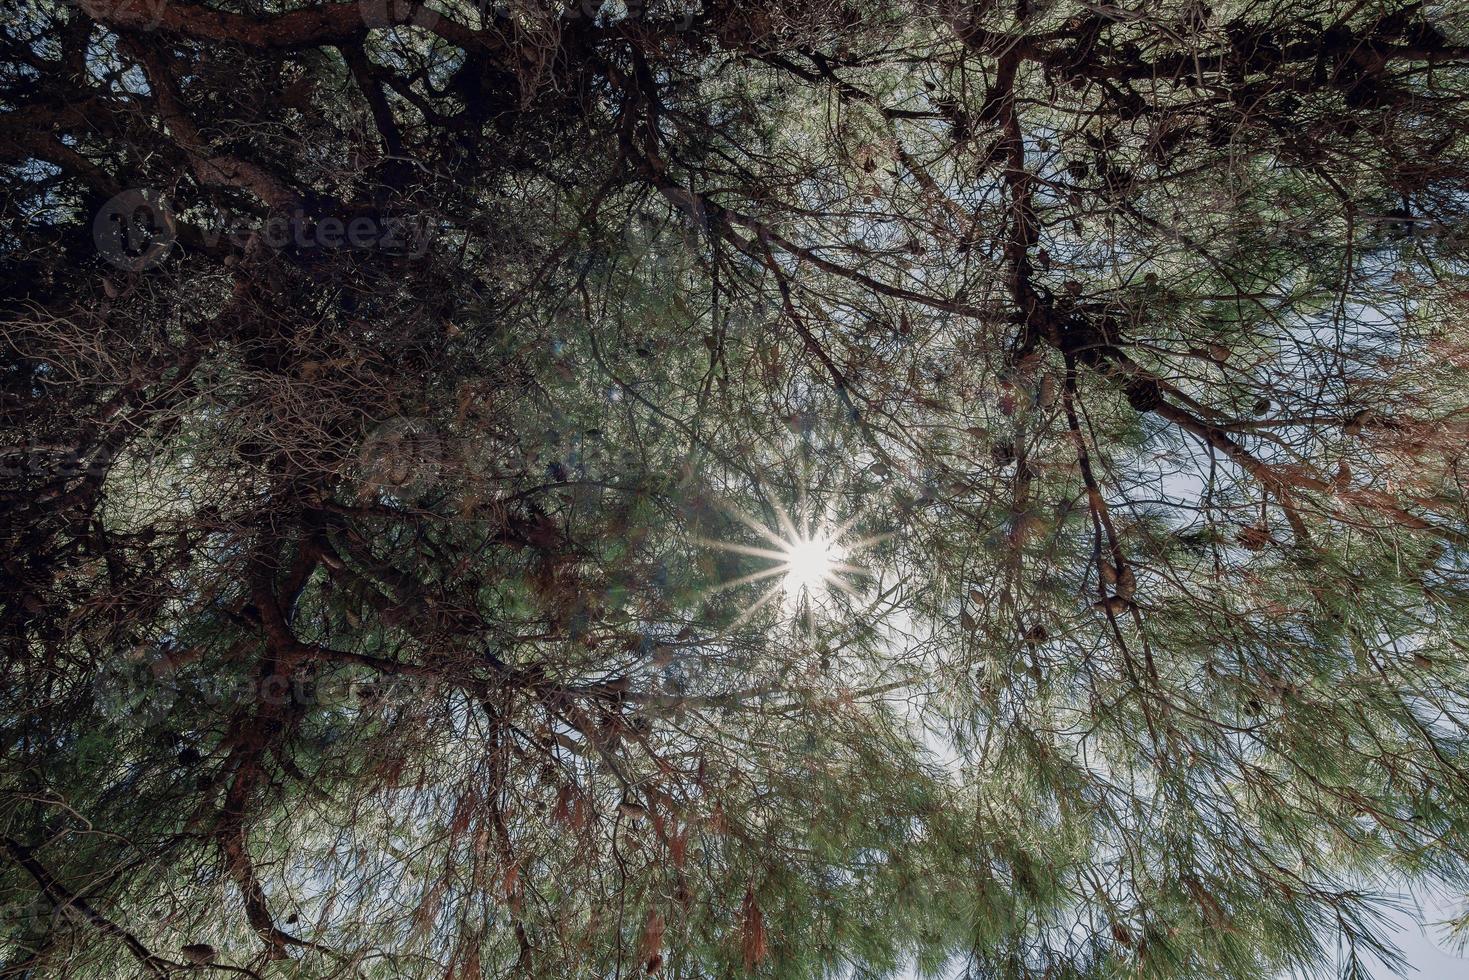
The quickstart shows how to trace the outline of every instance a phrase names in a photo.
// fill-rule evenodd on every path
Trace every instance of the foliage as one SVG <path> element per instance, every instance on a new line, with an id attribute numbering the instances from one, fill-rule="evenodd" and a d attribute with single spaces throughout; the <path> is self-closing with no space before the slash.
<path id="1" fill-rule="evenodd" d="M 4 667 L 0 977 L 245 974 L 257 977 L 879 976 L 965 964 L 973 977 L 1240 977 L 1360 971 L 1384 946 L 1381 882 L 1469 880 L 1465 504 L 1469 24 L 1446 3 L 900 3 L 627 3 L 208 0 L 28 0 L 0 31 L 0 184 L 3 188 Z M 843 532 L 843 586 L 772 598 L 787 515 Z"/>

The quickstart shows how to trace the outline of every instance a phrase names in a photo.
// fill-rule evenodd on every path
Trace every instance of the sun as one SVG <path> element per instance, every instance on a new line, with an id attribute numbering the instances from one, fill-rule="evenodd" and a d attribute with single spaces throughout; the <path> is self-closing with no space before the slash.
<path id="1" fill-rule="evenodd" d="M 771 509 L 778 525 L 773 529 L 732 508 L 729 513 L 764 540 L 761 546 L 725 541 L 698 539 L 698 544 L 763 559 L 768 566 L 713 588 L 716 593 L 756 582 L 769 582 L 757 599 L 743 611 L 735 624 L 743 622 L 764 606 L 777 602 L 786 612 L 810 622 L 839 593 L 851 596 L 860 594 L 851 579 L 869 575 L 866 570 L 849 562 L 849 555 L 878 541 L 880 537 L 849 542 L 846 537 L 858 518 L 839 524 L 827 518 L 804 514 L 794 518 L 772 502 Z"/>
<path id="2" fill-rule="evenodd" d="M 782 585 L 787 596 L 798 600 L 803 596 L 818 598 L 823 597 L 829 588 L 839 586 L 840 581 L 834 574 L 843 567 L 841 550 L 824 529 L 818 529 L 806 537 L 800 537 L 786 543 L 784 570 Z"/>

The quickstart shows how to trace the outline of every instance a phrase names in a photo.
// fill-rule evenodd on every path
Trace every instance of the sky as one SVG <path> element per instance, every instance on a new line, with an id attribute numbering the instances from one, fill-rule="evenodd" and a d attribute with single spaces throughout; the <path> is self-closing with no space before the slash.
<path id="1" fill-rule="evenodd" d="M 1375 963 L 1371 964 L 1373 976 L 1381 980 L 1390 980 L 1400 977 L 1410 980 L 1469 980 L 1469 952 L 1461 953 L 1455 951 L 1450 943 L 1443 940 L 1441 931 L 1424 925 L 1424 921 L 1431 922 L 1441 921 L 1454 913 L 1454 905 L 1435 896 L 1419 894 L 1416 900 L 1423 903 L 1423 911 L 1421 915 L 1410 907 L 1401 909 L 1390 916 L 1398 931 L 1392 938 L 1403 953 L 1407 968 L 1399 973 Z M 920 980 L 915 972 L 903 974 L 901 980 Z M 1405 904 L 1410 906 L 1413 899 L 1404 895 Z"/>
<path id="2" fill-rule="evenodd" d="M 1425 930 L 1418 916 L 1409 911 L 1403 911 L 1394 916 L 1400 930 L 1394 938 L 1397 945 L 1403 950 L 1407 964 L 1417 972 L 1408 971 L 1400 975 L 1421 980 L 1464 980 L 1469 977 L 1469 953 L 1458 953 L 1450 943 L 1443 941 L 1441 930 L 1430 927 Z M 1427 900 L 1426 918 L 1430 921 L 1438 921 L 1454 913 L 1449 904 Z M 1378 969 L 1379 976 L 1389 977 L 1393 974 Z"/>

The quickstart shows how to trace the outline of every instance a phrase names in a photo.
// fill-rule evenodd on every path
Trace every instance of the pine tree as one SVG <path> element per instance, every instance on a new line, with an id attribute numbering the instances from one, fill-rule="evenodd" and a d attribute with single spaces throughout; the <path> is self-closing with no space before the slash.
<path id="1" fill-rule="evenodd" d="M 884 976 L 963 964 L 973 977 L 1239 977 L 1362 972 L 1393 952 L 1380 916 L 1398 882 L 1469 884 L 1465 508 L 1469 23 L 1446 3 L 1067 3 L 551 3 L 28 0 L 0 32 L 0 177 L 6 204 L 3 309 L 4 762 L 0 764 L 0 976 L 582 977 Z"/>

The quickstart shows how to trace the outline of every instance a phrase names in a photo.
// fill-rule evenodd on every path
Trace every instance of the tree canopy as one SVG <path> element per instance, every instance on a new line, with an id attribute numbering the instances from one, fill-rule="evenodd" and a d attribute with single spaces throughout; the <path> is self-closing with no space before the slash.
<path id="1" fill-rule="evenodd" d="M 1392 881 L 1469 886 L 1469 328 L 1469 9 L 1393 0 L 874 2 L 867 0 L 500 0 L 23 0 L 0 28 L 0 497 L 3 757 L 0 761 L 0 977 L 892 977 L 905 968 L 1018 978 L 1356 976 L 1393 951 L 1380 917 Z"/>

